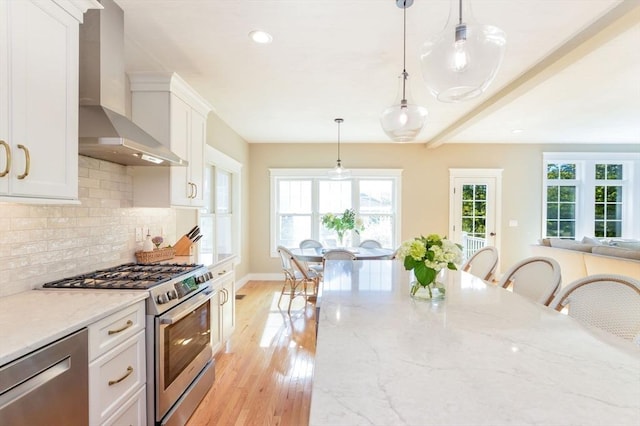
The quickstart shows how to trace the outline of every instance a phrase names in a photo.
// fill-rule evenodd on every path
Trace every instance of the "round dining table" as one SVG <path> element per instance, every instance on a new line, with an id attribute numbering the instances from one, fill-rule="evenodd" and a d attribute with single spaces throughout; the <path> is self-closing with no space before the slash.
<path id="1" fill-rule="evenodd" d="M 386 248 L 347 247 L 345 249 L 351 252 L 356 256 L 356 260 L 387 260 L 392 259 L 395 255 L 395 250 Z M 291 248 L 290 251 L 297 260 L 308 262 L 322 262 L 324 256 L 326 252 L 332 250 L 332 248 L 316 247 L 318 248 Z"/>

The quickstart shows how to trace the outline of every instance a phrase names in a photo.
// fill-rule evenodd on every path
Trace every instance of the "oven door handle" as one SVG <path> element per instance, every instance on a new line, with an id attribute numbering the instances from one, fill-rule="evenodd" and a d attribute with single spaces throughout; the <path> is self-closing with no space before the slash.
<path id="1" fill-rule="evenodd" d="M 160 317 L 160 323 L 169 325 L 176 323 L 182 319 L 190 314 L 213 297 L 214 290 L 209 289 L 204 291 L 197 296 L 194 297 L 193 300 L 188 302 L 188 306 L 182 307 L 179 313 L 173 316 L 164 316 Z"/>

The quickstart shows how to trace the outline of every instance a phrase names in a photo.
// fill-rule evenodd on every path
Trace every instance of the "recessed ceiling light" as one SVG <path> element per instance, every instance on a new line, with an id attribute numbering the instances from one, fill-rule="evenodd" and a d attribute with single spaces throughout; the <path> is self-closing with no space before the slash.
<path id="1" fill-rule="evenodd" d="M 254 42 L 262 44 L 267 44 L 272 42 L 272 36 L 268 33 L 264 31 L 258 30 L 254 30 L 249 33 L 249 36 Z"/>
<path id="2" fill-rule="evenodd" d="M 514 134 L 516 134 L 524 132 L 524 130 L 522 129 L 513 129 L 511 132 Z"/>

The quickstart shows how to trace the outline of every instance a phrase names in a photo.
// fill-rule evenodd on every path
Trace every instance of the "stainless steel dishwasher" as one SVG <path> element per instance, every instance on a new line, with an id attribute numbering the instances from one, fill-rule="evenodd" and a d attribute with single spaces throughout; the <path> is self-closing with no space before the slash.
<path id="1" fill-rule="evenodd" d="M 87 425 L 89 420 L 88 395 L 88 330 L 84 329 L 0 367 L 0 425 L 66 425 Z"/>

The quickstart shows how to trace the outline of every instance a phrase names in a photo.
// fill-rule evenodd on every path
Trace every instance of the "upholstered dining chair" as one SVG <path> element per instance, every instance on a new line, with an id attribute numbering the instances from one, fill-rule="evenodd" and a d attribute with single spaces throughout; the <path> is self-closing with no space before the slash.
<path id="1" fill-rule="evenodd" d="M 313 293 L 316 294 L 319 277 L 315 272 L 304 267 L 293 255 L 290 250 L 283 246 L 278 246 L 277 250 L 281 260 L 282 270 L 284 274 L 284 281 L 281 293 L 277 304 L 279 308 L 283 296 L 287 293 L 289 297 L 289 300 L 287 312 L 290 313 L 292 303 L 295 297 L 302 296 L 307 301 L 309 296 L 307 287 L 310 283 L 313 287 Z"/>
<path id="2" fill-rule="evenodd" d="M 549 304 L 560 287 L 561 279 L 561 272 L 559 263 L 554 259 L 546 257 L 531 257 L 518 262 L 509 269 L 502 277 L 498 285 L 504 288 L 512 287 L 513 292 L 521 295 L 529 299 L 545 305 Z"/>
<path id="3" fill-rule="evenodd" d="M 486 281 L 490 280 L 494 274 L 497 267 L 499 257 L 496 247 L 491 246 L 487 246 L 478 250 L 462 265 L 461 270 L 471 273 L 473 275 Z"/>
<path id="4" fill-rule="evenodd" d="M 301 241 L 299 245 L 300 248 L 321 248 L 324 246 L 319 241 L 312 239 L 306 239 L 302 241 Z"/>
<path id="5" fill-rule="evenodd" d="M 298 244 L 301 249 L 310 248 L 321 248 L 323 247 L 322 243 L 316 240 L 312 239 L 305 239 Z M 317 274 L 322 278 L 323 270 L 323 264 L 319 262 L 304 262 L 305 266 L 309 269 L 313 271 Z"/>
<path id="6" fill-rule="evenodd" d="M 352 260 L 350 261 L 356 260 L 356 255 L 352 252 L 348 250 L 344 249 L 332 249 L 326 251 L 323 256 L 323 260 Z"/>
<path id="7" fill-rule="evenodd" d="M 382 245 L 378 240 L 368 239 L 363 241 L 359 244 L 359 247 L 366 248 L 382 248 Z"/>
<path id="8" fill-rule="evenodd" d="M 566 286 L 553 300 L 550 307 L 559 311 L 566 309 L 568 315 L 587 325 L 601 329 L 640 345 L 640 281 L 622 275 L 606 274 L 597 274 L 578 279 Z"/>

